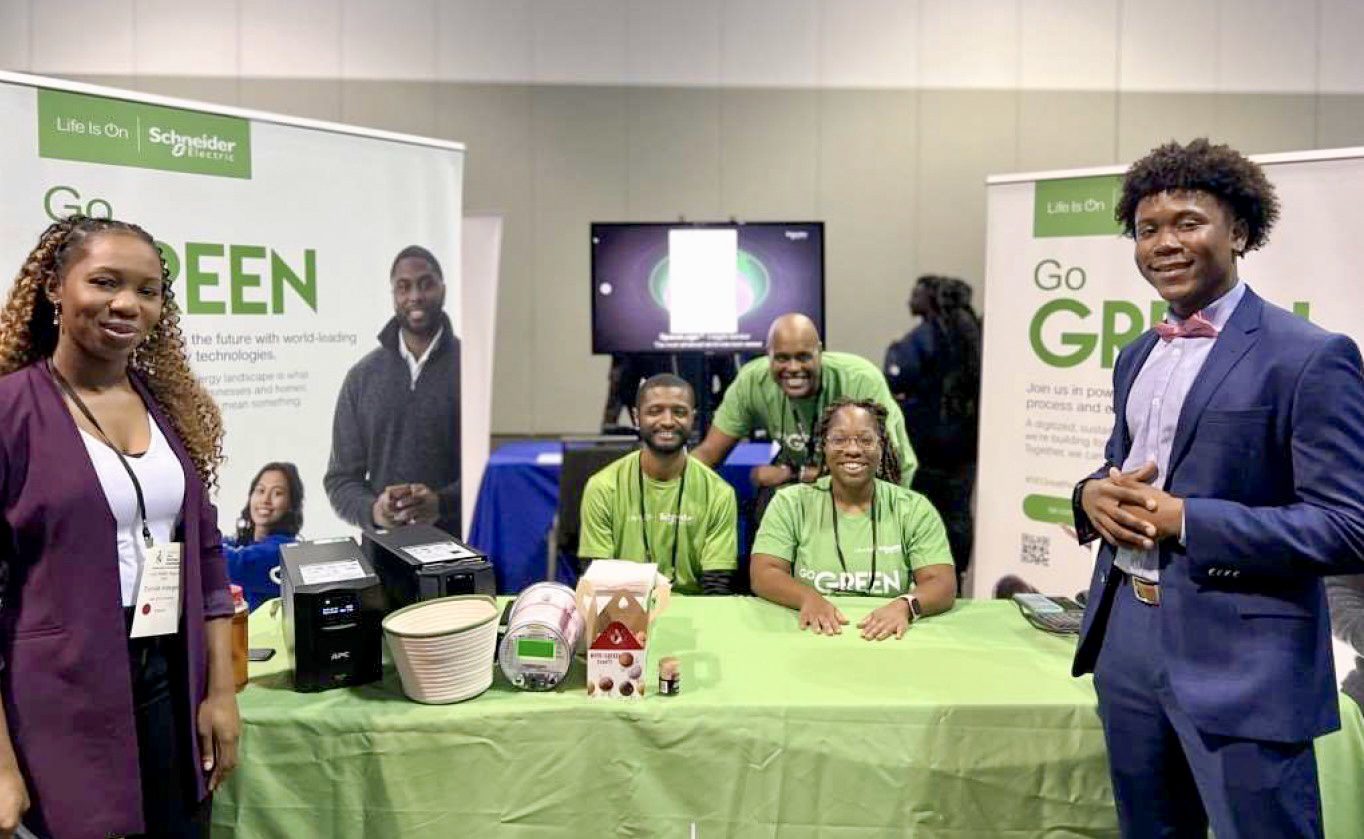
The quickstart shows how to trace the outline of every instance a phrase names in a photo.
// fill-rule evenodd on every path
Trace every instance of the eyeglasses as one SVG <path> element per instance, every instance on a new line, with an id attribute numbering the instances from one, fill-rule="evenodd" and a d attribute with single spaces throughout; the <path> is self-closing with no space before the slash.
<path id="1" fill-rule="evenodd" d="M 861 450 L 871 450 L 879 444 L 878 438 L 871 434 L 865 434 L 853 436 L 838 434 L 827 436 L 825 443 L 827 448 L 846 450 L 854 444 Z"/>

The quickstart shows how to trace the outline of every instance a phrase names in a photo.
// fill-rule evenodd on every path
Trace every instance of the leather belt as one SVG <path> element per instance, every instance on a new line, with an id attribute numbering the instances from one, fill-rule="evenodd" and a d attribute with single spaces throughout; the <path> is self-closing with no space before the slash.
<path id="1" fill-rule="evenodd" d="M 1152 606 L 1158 606 L 1160 602 L 1160 588 L 1159 583 L 1128 575 L 1135 596 L 1140 602 Z"/>

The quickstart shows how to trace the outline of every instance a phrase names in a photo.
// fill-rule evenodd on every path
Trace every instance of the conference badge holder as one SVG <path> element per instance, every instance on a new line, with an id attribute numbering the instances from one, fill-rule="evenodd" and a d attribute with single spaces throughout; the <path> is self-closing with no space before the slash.
<path id="1" fill-rule="evenodd" d="M 146 548 L 137 588 L 133 621 L 129 637 L 136 638 L 174 634 L 178 627 L 180 612 L 181 569 L 183 552 L 180 542 L 164 545 L 152 545 Z"/>

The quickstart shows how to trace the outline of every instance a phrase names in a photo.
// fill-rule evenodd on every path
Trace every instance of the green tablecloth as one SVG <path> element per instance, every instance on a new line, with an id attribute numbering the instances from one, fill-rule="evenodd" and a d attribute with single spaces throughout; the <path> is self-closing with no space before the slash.
<path id="1" fill-rule="evenodd" d="M 407 702 L 391 667 L 380 684 L 316 694 L 292 692 L 278 626 L 265 606 L 252 617 L 252 646 L 276 646 L 281 652 L 271 663 L 252 666 L 252 684 L 239 695 L 243 721 L 240 767 L 214 801 L 213 836 L 222 837 L 498 837 L 677 836 L 731 836 L 1116 836 L 1103 740 L 1090 681 L 1067 675 L 1073 642 L 1032 630 L 1008 602 L 961 602 L 953 611 L 915 626 L 902 641 L 864 642 L 853 631 L 831 639 L 797 631 L 792 612 L 752 598 L 676 598 L 654 631 L 649 670 L 662 655 L 677 655 L 683 667 L 683 695 L 630 701 L 588 700 L 580 661 L 565 687 L 548 694 L 519 693 L 500 677 L 482 697 L 447 707 Z M 1358 794 L 1364 773 L 1364 729 L 1354 708 L 1351 729 L 1324 740 L 1320 758 L 1328 801 L 1328 828 L 1362 824 Z M 850 597 L 838 604 L 854 622 L 876 604 Z"/>

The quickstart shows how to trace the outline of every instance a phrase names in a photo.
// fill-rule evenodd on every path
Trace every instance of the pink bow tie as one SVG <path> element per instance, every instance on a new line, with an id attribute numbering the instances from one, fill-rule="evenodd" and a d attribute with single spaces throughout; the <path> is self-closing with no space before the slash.
<path id="1" fill-rule="evenodd" d="M 1216 338 L 1220 331 L 1200 312 L 1196 312 L 1179 324 L 1162 321 L 1154 326 L 1162 341 L 1168 342 L 1177 337 L 1195 338 L 1200 337 Z"/>

